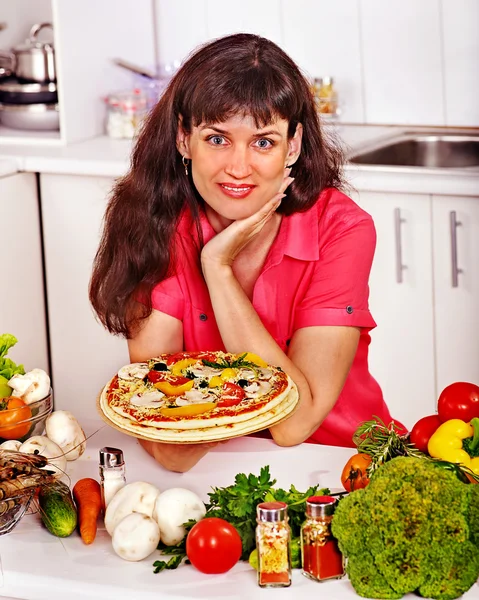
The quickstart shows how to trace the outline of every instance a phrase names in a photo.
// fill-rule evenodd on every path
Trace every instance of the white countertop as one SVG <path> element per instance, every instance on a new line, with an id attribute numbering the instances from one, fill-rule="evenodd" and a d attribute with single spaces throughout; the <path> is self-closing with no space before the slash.
<path id="1" fill-rule="evenodd" d="M 279 590 L 263 590 L 257 586 L 255 571 L 245 562 L 240 562 L 228 573 L 220 575 L 204 575 L 190 565 L 182 565 L 178 569 L 154 574 L 152 565 L 155 560 L 165 558 L 157 551 L 142 561 L 134 563 L 124 561 L 113 552 L 110 538 L 104 528 L 100 526 L 95 543 L 85 546 L 76 532 L 64 539 L 54 537 L 41 525 L 38 515 L 26 515 L 11 533 L 0 538 L 0 595 L 31 600 L 119 600 L 173 598 L 177 600 L 200 598 L 207 600 L 244 598 L 263 600 L 267 598 L 311 599 L 317 595 L 330 600 L 352 600 L 358 598 L 348 580 L 344 579 L 317 584 L 305 578 L 295 568 L 291 587 Z M 277 486 L 289 488 L 292 483 L 301 490 L 317 483 L 322 487 L 340 488 L 340 471 L 351 454 L 351 449 L 305 444 L 291 448 L 281 448 L 268 439 L 239 438 L 215 448 L 188 473 L 178 474 L 166 471 L 141 449 L 134 438 L 121 434 L 98 421 L 83 424 L 88 435 L 99 429 L 89 440 L 86 452 L 78 461 L 67 463 L 72 485 L 81 477 L 98 478 L 98 450 L 105 445 L 123 448 L 129 482 L 142 480 L 155 484 L 161 491 L 171 487 L 187 487 L 207 501 L 211 486 L 223 487 L 233 483 L 235 474 L 240 472 L 258 474 L 262 466 L 269 465 L 272 477 L 277 479 Z M 463 596 L 464 600 L 479 599 L 479 588 L 478 583 Z"/>
<path id="2" fill-rule="evenodd" d="M 0 140 L 0 177 L 19 171 L 60 174 L 113 177 L 122 176 L 128 170 L 132 144 L 131 140 L 114 140 L 104 135 L 66 146 L 17 145 L 2 145 Z M 362 191 L 380 191 L 479 196 L 479 168 L 465 169 L 428 169 L 412 167 L 395 167 L 348 164 L 345 168 L 346 180 L 356 189 Z M 327 123 L 325 129 L 335 134 L 349 152 L 356 151 L 366 144 L 389 138 L 409 129 L 417 131 L 427 131 L 431 129 L 415 127 L 333 124 Z"/>

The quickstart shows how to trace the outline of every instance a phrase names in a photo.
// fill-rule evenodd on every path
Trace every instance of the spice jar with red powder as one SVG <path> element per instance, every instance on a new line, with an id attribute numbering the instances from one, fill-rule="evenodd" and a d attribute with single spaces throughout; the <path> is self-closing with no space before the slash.
<path id="1" fill-rule="evenodd" d="M 302 573 L 307 577 L 316 581 L 341 578 L 345 573 L 343 557 L 339 549 L 337 541 L 331 534 L 331 523 L 337 502 L 333 496 L 314 496 L 306 499 L 306 519 L 302 526 L 301 531 Z"/>
<path id="2" fill-rule="evenodd" d="M 258 504 L 257 511 L 256 543 L 258 554 L 258 586 L 263 587 L 287 587 L 291 585 L 291 553 L 290 549 L 291 531 L 288 523 L 287 504 L 280 502 L 267 502 Z"/>

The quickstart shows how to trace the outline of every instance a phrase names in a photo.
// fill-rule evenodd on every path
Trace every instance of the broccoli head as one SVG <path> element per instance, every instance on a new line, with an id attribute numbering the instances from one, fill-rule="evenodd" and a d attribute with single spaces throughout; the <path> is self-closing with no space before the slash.
<path id="1" fill-rule="evenodd" d="M 368 487 L 353 492 L 339 502 L 332 524 L 332 530 L 347 561 L 347 574 L 356 592 L 366 598 L 398 599 L 413 592 L 427 598 L 451 600 L 459 597 L 475 583 L 479 575 L 479 485 L 462 483 L 453 473 L 427 460 L 409 457 L 397 457 L 386 463 L 374 472 Z"/>

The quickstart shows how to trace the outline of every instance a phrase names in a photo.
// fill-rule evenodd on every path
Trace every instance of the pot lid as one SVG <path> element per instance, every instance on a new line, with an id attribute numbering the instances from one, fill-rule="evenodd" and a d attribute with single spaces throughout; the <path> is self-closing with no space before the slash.
<path id="1" fill-rule="evenodd" d="M 53 51 L 53 42 L 43 42 L 38 40 L 37 36 L 42 29 L 48 28 L 53 29 L 52 23 L 39 23 L 41 24 L 36 24 L 31 28 L 28 39 L 24 43 L 14 47 L 13 50 L 15 52 L 30 52 L 36 49 L 43 51 Z"/>

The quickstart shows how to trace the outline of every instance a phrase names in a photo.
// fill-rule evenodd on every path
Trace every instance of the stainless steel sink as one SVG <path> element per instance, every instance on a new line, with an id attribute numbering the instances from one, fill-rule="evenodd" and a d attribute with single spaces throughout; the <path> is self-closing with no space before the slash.
<path id="1" fill-rule="evenodd" d="M 373 165 L 406 166 L 429 168 L 453 169 L 479 166 L 479 135 L 412 133 L 407 132 L 393 140 L 388 140 L 374 146 L 370 146 L 350 157 L 350 162 L 356 164 Z"/>

